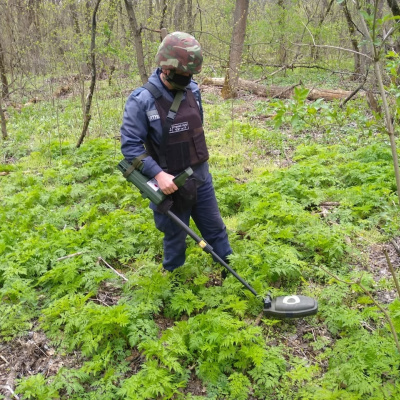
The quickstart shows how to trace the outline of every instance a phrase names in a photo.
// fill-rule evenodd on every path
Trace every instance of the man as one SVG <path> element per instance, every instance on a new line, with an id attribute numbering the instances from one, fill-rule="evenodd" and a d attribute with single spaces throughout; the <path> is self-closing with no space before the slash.
<path id="1" fill-rule="evenodd" d="M 197 84 L 192 79 L 192 75 L 201 72 L 203 58 L 200 44 L 193 36 L 182 32 L 174 32 L 166 36 L 159 47 L 155 60 L 158 67 L 153 73 L 146 84 L 132 92 L 126 103 L 121 130 L 121 150 L 124 156 L 129 162 L 140 161 L 141 172 L 150 178 L 155 178 L 161 190 L 173 203 L 171 210 L 187 225 L 192 217 L 202 236 L 214 250 L 216 254 L 227 262 L 227 256 L 232 253 L 225 227 L 219 212 L 207 161 L 209 157 L 203 129 L 203 112 L 200 92 Z M 161 207 L 151 203 L 156 227 L 164 233 L 163 245 L 164 249 L 163 268 L 171 272 L 185 263 L 186 233 L 165 215 L 165 204 Z M 173 180 L 175 176 L 190 166 L 193 170 L 193 175 L 185 183 L 184 187 L 178 189 Z"/>

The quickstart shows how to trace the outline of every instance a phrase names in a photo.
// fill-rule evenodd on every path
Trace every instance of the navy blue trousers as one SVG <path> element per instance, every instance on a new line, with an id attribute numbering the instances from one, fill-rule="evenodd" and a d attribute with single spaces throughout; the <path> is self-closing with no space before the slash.
<path id="1" fill-rule="evenodd" d="M 227 234 L 225 225 L 222 219 L 219 211 L 212 181 L 211 175 L 208 175 L 207 181 L 197 189 L 197 203 L 191 208 L 182 212 L 173 212 L 176 216 L 189 226 L 190 216 L 192 218 L 200 232 L 202 237 L 209 245 L 213 247 L 214 252 L 225 261 L 227 256 L 232 253 Z M 154 218 L 157 229 L 164 233 L 163 246 L 164 251 L 163 266 L 165 270 L 172 271 L 185 263 L 186 239 L 187 234 L 166 215 L 156 211 L 156 206 L 152 203 L 150 206 L 154 213 Z"/>

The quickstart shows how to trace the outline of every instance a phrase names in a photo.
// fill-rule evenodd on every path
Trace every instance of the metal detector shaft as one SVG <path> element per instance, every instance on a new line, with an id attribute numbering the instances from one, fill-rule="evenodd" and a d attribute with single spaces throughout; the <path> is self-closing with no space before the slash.
<path id="1" fill-rule="evenodd" d="M 306 296 L 281 296 L 272 300 L 269 294 L 263 299 L 265 315 L 280 318 L 297 318 L 315 314 L 318 310 L 318 303 L 313 299 Z M 142 160 L 135 159 L 132 164 L 124 159 L 118 164 L 118 168 L 123 174 L 126 179 L 137 187 L 145 198 L 149 198 L 154 204 L 159 205 L 164 201 L 166 197 L 161 191 L 156 182 L 144 175 L 138 169 L 137 162 Z M 258 297 L 257 292 L 242 278 L 220 257 L 214 252 L 212 247 L 191 229 L 172 212 L 168 210 L 166 214 L 170 219 L 182 229 L 206 252 L 212 255 L 214 259 L 233 275 L 236 279 L 254 295 Z M 174 178 L 175 184 L 179 187 L 184 184 L 186 178 L 194 172 L 190 167 Z"/>
<path id="2" fill-rule="evenodd" d="M 244 286 L 258 298 L 258 293 L 242 278 L 220 257 L 214 252 L 212 247 L 198 235 L 172 212 L 171 211 L 167 211 L 166 215 L 185 231 L 191 238 L 195 240 L 198 245 L 207 253 L 212 255 L 216 261 L 220 263 L 224 267 Z"/>

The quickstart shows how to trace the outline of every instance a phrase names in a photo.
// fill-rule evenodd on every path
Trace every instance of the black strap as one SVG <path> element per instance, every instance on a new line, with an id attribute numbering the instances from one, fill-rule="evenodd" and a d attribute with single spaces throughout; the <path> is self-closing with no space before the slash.
<path id="1" fill-rule="evenodd" d="M 139 165 L 141 165 L 141 161 L 146 157 L 149 155 L 146 153 L 144 153 L 140 155 L 133 160 L 130 167 L 124 172 L 123 176 L 126 178 L 136 169 L 138 169 Z"/>
<path id="2" fill-rule="evenodd" d="M 143 85 L 143 87 L 146 89 L 152 94 L 155 99 L 162 97 L 162 94 L 160 90 L 153 84 L 149 82 L 148 82 Z"/>

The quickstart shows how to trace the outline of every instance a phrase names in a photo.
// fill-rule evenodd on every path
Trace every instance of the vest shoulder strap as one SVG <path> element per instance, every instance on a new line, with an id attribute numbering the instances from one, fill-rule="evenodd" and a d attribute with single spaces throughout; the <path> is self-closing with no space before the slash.
<path id="1" fill-rule="evenodd" d="M 162 95 L 161 91 L 153 84 L 149 82 L 146 83 L 142 86 L 149 91 L 155 99 L 158 99 L 163 96 Z"/>

